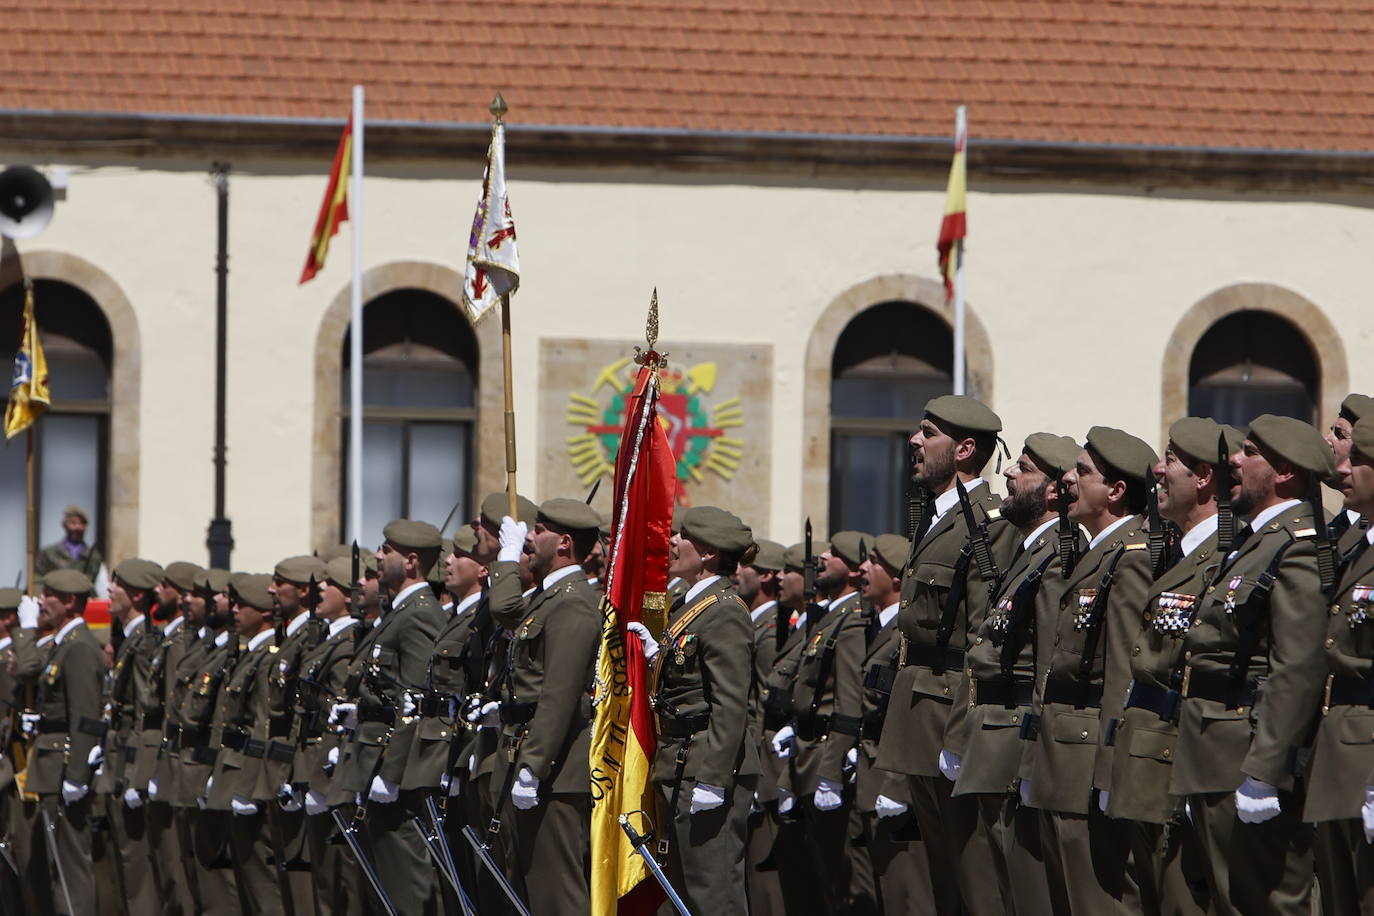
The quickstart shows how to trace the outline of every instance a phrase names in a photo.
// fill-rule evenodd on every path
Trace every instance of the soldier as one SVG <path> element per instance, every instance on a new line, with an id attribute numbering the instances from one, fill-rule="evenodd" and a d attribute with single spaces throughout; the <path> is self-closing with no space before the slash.
<path id="1" fill-rule="evenodd" d="M 929 401 L 919 428 L 912 436 L 914 482 L 934 496 L 926 531 L 916 536 L 904 569 L 898 616 L 901 668 L 896 677 L 883 726 L 876 767 L 888 772 L 875 807 L 880 816 L 900 816 L 912 809 L 929 859 L 937 913 L 955 913 L 961 905 L 974 914 L 1005 912 L 996 882 L 987 880 L 994 869 L 986 840 L 976 834 L 977 804 L 972 798 L 951 798 L 952 780 L 941 773 L 957 774 L 957 762 L 942 749 L 943 736 L 962 673 L 964 650 L 981 623 L 990 574 L 973 561 L 968 525 L 960 510 L 957 483 L 966 487 L 976 527 L 986 527 L 987 554 L 998 569 L 1005 568 L 1015 547 L 1016 530 L 1000 518 L 999 501 L 979 476 L 996 449 L 1002 421 L 991 410 L 974 398 L 950 395 Z"/>
<path id="2" fill-rule="evenodd" d="M 1003 575 L 965 659 L 965 676 L 955 702 L 968 710 L 965 718 L 951 719 L 945 734 L 945 746 L 960 757 L 961 764 L 952 795 L 973 799 L 978 807 L 977 829 L 988 844 L 1003 900 L 1013 901 L 1017 914 L 1052 913 L 1037 811 L 1020 804 L 1015 789 L 1021 752 L 1020 731 L 1031 712 L 1038 637 L 1047 646 L 1058 615 L 1064 583 L 1055 528 L 1063 496 L 1058 481 L 1076 465 L 1080 447 L 1070 438 L 1037 431 L 1026 438 L 1020 457 L 1004 471 L 1008 496 L 1001 504 L 1001 514 L 1022 536 L 1016 555 Z M 1069 523 L 1068 537 L 1076 555 L 1077 525 Z"/>
<path id="3" fill-rule="evenodd" d="M 68 505 L 63 512 L 62 525 L 64 532 L 63 540 L 44 547 L 36 557 L 34 563 L 34 572 L 39 578 L 56 569 L 75 569 L 83 573 L 94 583 L 99 579 L 103 563 L 99 549 L 85 543 L 84 538 L 89 522 L 87 514 L 79 505 Z"/>
<path id="4" fill-rule="evenodd" d="M 668 848 L 667 873 L 691 910 L 702 913 L 749 913 L 744 852 L 748 817 L 759 772 L 757 744 L 748 720 L 753 671 L 751 623 L 744 602 L 734 593 L 730 582 L 740 563 L 752 560 L 757 550 L 751 530 L 732 514 L 716 507 L 695 507 L 684 513 L 680 534 L 673 537 L 670 550 L 689 587 L 682 600 L 673 604 L 661 642 L 640 622 L 626 625 L 642 639 L 646 659 L 653 667 L 659 740 L 654 766 L 654 782 L 659 788 L 659 834 Z"/>
<path id="5" fill-rule="evenodd" d="M 15 799 L 11 824 L 15 862 L 21 879 L 23 912 L 49 913 L 55 910 L 52 894 L 53 879 L 49 866 L 41 815 L 42 807 L 36 796 L 27 792 Z M 25 595 L 19 598 L 17 613 L 18 626 L 10 630 L 14 677 L 21 711 L 35 712 L 39 677 L 52 648 L 55 632 L 50 615 L 41 613 L 41 598 Z M 35 737 L 24 732 L 17 713 L 13 731 L 23 740 L 26 761 L 32 760 Z M 98 770 L 92 773 L 92 786 L 96 781 Z M 92 751 L 92 755 L 99 763 L 99 752 Z"/>
<path id="6" fill-rule="evenodd" d="M 88 576 L 75 569 L 52 570 L 45 578 L 41 614 L 55 634 L 39 679 L 35 713 L 23 713 L 26 730 L 36 736 L 27 768 L 27 789 L 41 797 L 43 827 L 56 842 L 52 897 L 64 911 L 76 916 L 95 913 L 96 896 L 93 872 L 90 823 L 92 816 L 92 756 L 101 735 L 101 690 L 105 669 L 100 646 L 84 624 L 83 611 L 93 585 Z"/>
<path id="7" fill-rule="evenodd" d="M 24 707 L 24 699 L 19 694 L 19 683 L 14 673 L 13 631 L 20 629 L 17 611 L 23 595 L 17 588 L 0 588 L 0 854 L 12 867 L 0 866 L 0 899 L 15 901 L 22 899 L 23 890 L 18 871 L 19 865 L 14 850 L 15 826 L 19 817 L 17 809 L 20 804 L 15 778 L 14 762 L 24 760 L 26 739 L 22 731 L 19 715 Z"/>
<path id="8" fill-rule="evenodd" d="M 682 573 L 670 559 L 669 574 L 669 581 L 667 587 L 669 603 L 675 602 L 684 595 L 690 585 Z M 671 535 L 680 534 L 682 519 L 687 507 L 675 504 L 671 524 Z"/>
<path id="9" fill-rule="evenodd" d="M 1165 455 L 1154 471 L 1158 484 L 1158 514 L 1179 531 L 1178 560 L 1156 577 L 1144 605 L 1144 624 L 1131 651 L 1131 680 L 1120 724 L 1115 733 L 1112 785 L 1107 814 L 1131 821 L 1132 855 L 1143 907 L 1148 911 L 1173 913 L 1206 912 L 1206 887 L 1194 833 L 1179 801 L 1168 792 L 1177 735 L 1178 683 L 1183 641 L 1209 579 L 1218 565 L 1218 494 L 1228 468 L 1218 465 L 1240 449 L 1244 434 L 1208 419 L 1189 417 L 1172 424 Z M 1229 482 L 1222 496 L 1229 512 Z"/>
<path id="10" fill-rule="evenodd" d="M 1323 913 L 1374 913 L 1374 809 L 1374 669 L 1374 550 L 1370 550 L 1371 530 L 1353 525 L 1365 533 L 1349 554 L 1333 594 L 1324 646 L 1328 670 L 1319 728 L 1314 742 L 1303 821 L 1316 824 L 1315 859 Z M 1374 512 L 1374 414 L 1356 422 L 1343 457 L 1337 459 L 1336 469 L 1342 480 L 1345 512 L 1355 511 L 1367 520 Z"/>
<path id="11" fill-rule="evenodd" d="M 1326 434 L 1325 439 L 1332 449 L 1334 461 L 1339 469 L 1350 455 L 1353 426 L 1365 416 L 1374 416 L 1374 398 L 1353 392 L 1343 400 L 1339 413 Z M 1369 526 L 1369 520 L 1347 507 L 1332 520 L 1330 527 L 1332 537 L 1337 540 L 1339 556 L 1344 557 L 1359 544 Z M 1330 482 L 1344 498 L 1348 496 L 1350 477 L 1338 473 L 1336 479 Z"/>
<path id="12" fill-rule="evenodd" d="M 1318 482 L 1335 473 L 1331 449 L 1312 426 L 1290 418 L 1262 415 L 1251 424 L 1243 450 L 1230 460 L 1239 484 L 1231 498 L 1237 515 L 1249 519 L 1206 590 L 1195 622 L 1184 638 L 1183 700 L 1170 792 L 1185 796 L 1205 855 L 1213 905 L 1218 913 L 1309 912 L 1313 879 L 1312 828 L 1302 823 L 1300 763 L 1318 707 L 1325 667 L 1321 653 L 1328 614 L 1312 612 L 1325 600 L 1316 538 Z"/>
<path id="13" fill-rule="evenodd" d="M 534 527 L 524 537 L 524 525 L 504 516 L 501 527 L 499 555 L 491 570 L 491 608 L 495 621 L 513 633 L 499 682 L 502 746 L 493 775 L 495 819 L 509 826 L 514 869 L 534 913 L 586 913 L 590 904 L 586 870 L 590 809 L 590 691 L 601 627 L 597 593 L 588 585 L 580 564 L 596 540 L 599 517 L 580 500 L 552 499 L 540 504 Z M 537 593 L 525 601 L 520 592 L 517 562 L 522 549 L 530 554 L 530 570 L 539 584 Z"/>

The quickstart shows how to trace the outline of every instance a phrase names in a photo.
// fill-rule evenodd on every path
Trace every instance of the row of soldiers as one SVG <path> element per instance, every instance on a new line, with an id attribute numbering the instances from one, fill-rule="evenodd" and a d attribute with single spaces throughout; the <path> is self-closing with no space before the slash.
<path id="1" fill-rule="evenodd" d="M 1093 426 L 1083 441 L 1036 432 L 1005 471 L 1006 499 L 981 477 L 997 450 L 1000 418 L 972 397 L 934 398 L 912 437 L 911 536 L 840 531 L 814 549 L 762 540 L 731 512 L 702 506 L 675 514 L 666 631 L 628 625 L 649 663 L 659 742 L 652 769 L 660 804 L 647 814 L 668 879 L 693 913 L 1312 912 L 1315 885 L 1327 913 L 1373 908 L 1374 658 L 1374 559 L 1366 520 L 1374 510 L 1374 400 L 1352 394 L 1327 437 L 1298 420 L 1263 415 L 1244 432 L 1198 417 L 1175 422 L 1163 457 L 1123 430 Z M 0 649 L 12 656 L 0 694 L 15 711 L 4 757 L 22 772 L 5 794 L 4 906 L 24 912 L 231 913 L 585 913 L 589 908 L 588 824 L 595 791 L 588 763 L 592 676 L 604 626 L 597 578 L 605 549 L 604 520 L 581 500 L 508 503 L 495 493 L 451 542 L 426 522 L 393 521 L 374 557 L 352 558 L 345 549 L 285 559 L 267 576 L 125 559 L 110 576 L 114 642 L 105 652 L 80 620 L 90 581 L 73 569 L 48 574 L 39 600 L 0 620 Z M 1341 492 L 1345 508 L 1329 523 L 1320 506 L 1323 483 Z"/>

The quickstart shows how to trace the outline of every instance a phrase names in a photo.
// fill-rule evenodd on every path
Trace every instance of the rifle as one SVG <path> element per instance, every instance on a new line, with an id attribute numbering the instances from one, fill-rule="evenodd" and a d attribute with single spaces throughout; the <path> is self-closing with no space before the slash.
<path id="1" fill-rule="evenodd" d="M 1329 528 L 1325 520 L 1320 489 L 1321 485 L 1315 474 L 1310 475 L 1307 498 L 1313 513 L 1313 527 L 1315 531 L 1315 542 L 1321 587 L 1326 603 L 1330 603 L 1332 592 L 1336 583 L 1336 559 Z"/>
<path id="2" fill-rule="evenodd" d="M 1235 519 L 1231 503 L 1231 492 L 1233 484 L 1230 462 L 1230 451 L 1223 432 L 1218 437 L 1218 458 L 1215 468 L 1217 482 L 1215 490 L 1218 504 L 1217 523 L 1218 553 L 1223 563 L 1231 552 L 1236 532 Z"/>
<path id="3" fill-rule="evenodd" d="M 962 515 L 969 533 L 969 542 L 973 559 L 988 590 L 989 602 L 995 596 L 1000 578 L 1000 573 L 991 552 L 988 535 L 986 518 L 979 520 L 975 519 L 968 493 L 961 480 L 956 477 L 956 487 Z"/>
<path id="4" fill-rule="evenodd" d="M 1070 577 L 1078 560 L 1078 533 L 1075 525 L 1070 519 L 1068 513 L 1070 502 L 1062 473 L 1057 477 L 1058 503 L 1058 521 L 1057 532 L 1061 573 L 1065 581 Z"/>
<path id="5" fill-rule="evenodd" d="M 311 649 L 317 647 L 324 641 L 325 629 L 324 623 L 318 615 L 318 606 L 320 599 L 317 581 L 312 573 L 307 588 L 306 603 L 309 616 L 307 621 L 308 635 L 308 643 Z"/>
<path id="6" fill-rule="evenodd" d="M 1165 571 L 1170 555 L 1169 534 L 1159 514 L 1158 485 L 1151 471 L 1147 468 L 1147 476 L 1151 481 L 1148 493 L 1147 506 L 1147 518 L 1149 529 L 1147 537 L 1151 568 L 1152 579 L 1157 579 Z"/>
<path id="7" fill-rule="evenodd" d="M 351 564 L 352 588 L 350 594 L 350 613 L 355 622 L 353 637 L 355 652 L 363 640 L 365 633 L 365 614 L 362 608 L 361 566 L 360 549 L 355 539 L 351 547 Z"/>

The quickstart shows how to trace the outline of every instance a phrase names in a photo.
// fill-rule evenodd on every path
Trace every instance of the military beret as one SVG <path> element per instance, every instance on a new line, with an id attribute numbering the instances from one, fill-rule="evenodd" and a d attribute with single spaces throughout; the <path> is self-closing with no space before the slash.
<path id="1" fill-rule="evenodd" d="M 352 591 L 354 584 L 352 577 L 352 568 L 351 557 L 336 557 L 325 564 L 325 572 L 322 580 L 331 583 L 346 592 Z"/>
<path id="2" fill-rule="evenodd" d="M 1154 480 L 1153 469 L 1159 458 L 1154 450 L 1142 440 L 1119 429 L 1095 425 L 1089 431 L 1085 445 L 1119 473 L 1128 479 L 1148 485 Z"/>
<path id="3" fill-rule="evenodd" d="M 63 518 L 75 516 L 80 518 L 89 525 L 89 518 L 85 510 L 78 505 L 74 504 L 70 504 L 63 510 Z"/>
<path id="4" fill-rule="evenodd" d="M 750 565 L 758 569 L 769 571 L 782 571 L 785 567 L 785 548 L 780 544 L 774 541 L 764 539 L 756 542 L 758 546 L 758 551 Z"/>
<path id="5" fill-rule="evenodd" d="M 1074 467 L 1082 447 L 1070 437 L 1057 435 L 1045 432 L 1037 432 L 1029 435 L 1025 441 L 1024 450 L 1036 460 L 1056 474 L 1065 474 Z"/>
<path id="6" fill-rule="evenodd" d="M 442 546 L 443 540 L 438 529 L 430 523 L 407 519 L 397 519 L 387 524 L 383 530 L 384 539 L 396 547 L 411 550 L 438 549 Z"/>
<path id="7" fill-rule="evenodd" d="M 873 535 L 858 531 L 847 530 L 832 534 L 830 541 L 830 550 L 832 554 L 839 557 L 851 566 L 857 567 L 862 561 L 860 545 L 863 544 L 865 549 L 869 548 L 876 542 Z"/>
<path id="8" fill-rule="evenodd" d="M 870 556 L 876 556 L 891 568 L 900 570 L 905 563 L 910 550 L 910 540 L 900 535 L 894 534 L 884 534 L 875 538 L 870 550 Z"/>
<path id="9" fill-rule="evenodd" d="M 1351 393 L 1343 401 L 1340 410 L 1340 414 L 1353 424 L 1366 417 L 1374 415 L 1374 399 L 1369 396 L 1357 393 Z"/>
<path id="10" fill-rule="evenodd" d="M 555 498 L 544 501 L 539 506 L 536 520 L 545 522 L 568 531 L 583 531 L 596 530 L 601 522 L 598 513 L 582 500 L 565 498 Z"/>
<path id="11" fill-rule="evenodd" d="M 972 397 L 961 395 L 943 395 L 930 400 L 925 407 L 925 415 L 948 423 L 964 431 L 976 433 L 999 433 L 1003 426 L 999 417 L 983 403 Z"/>
<path id="12" fill-rule="evenodd" d="M 611 533 L 611 527 L 613 520 L 612 514 L 608 513 L 602 513 L 598 512 L 599 521 L 598 530 L 600 534 L 603 538 L 609 538 Z"/>
<path id="13" fill-rule="evenodd" d="M 16 610 L 24 594 L 18 588 L 5 587 L 0 589 L 0 611 Z"/>
<path id="14" fill-rule="evenodd" d="M 786 548 L 784 555 L 784 570 L 789 570 L 799 572 L 804 570 L 806 556 L 804 544 L 799 543 Z"/>
<path id="15" fill-rule="evenodd" d="M 313 577 L 318 582 L 324 578 L 326 565 L 325 561 L 311 555 L 300 555 L 287 558 L 277 563 L 274 569 L 274 576 L 289 582 L 300 585 L 307 585 Z"/>
<path id="16" fill-rule="evenodd" d="M 1229 455 L 1233 455 L 1242 450 L 1246 436 L 1245 431 L 1229 424 L 1218 424 L 1226 438 Z"/>
<path id="17" fill-rule="evenodd" d="M 186 561 L 176 561 L 167 565 L 164 570 L 164 579 L 183 592 L 194 590 L 196 575 L 204 570 L 197 564 Z"/>
<path id="18" fill-rule="evenodd" d="M 499 529 L 501 519 L 509 514 L 509 504 L 507 492 L 501 491 L 489 494 L 482 502 L 480 509 L 480 515 L 483 522 L 493 528 Z M 526 497 L 517 494 L 517 502 L 519 518 L 515 521 L 523 522 L 531 527 L 537 519 L 538 506 Z"/>
<path id="19" fill-rule="evenodd" d="M 1310 424 L 1290 417 L 1265 414 L 1252 421 L 1248 435 L 1251 440 L 1261 442 L 1280 456 L 1305 472 L 1318 475 L 1323 480 L 1330 479 L 1335 472 L 1333 451 L 1318 430 Z"/>
<path id="20" fill-rule="evenodd" d="M 1194 461 L 1216 465 L 1218 461 L 1218 442 L 1224 431 L 1220 425 L 1210 418 L 1189 416 L 1176 421 L 1169 427 L 1169 441 L 1177 451 Z M 1227 459 L 1231 454 L 1228 441 Z"/>
<path id="21" fill-rule="evenodd" d="M 1374 415 L 1370 415 L 1354 424 L 1352 435 L 1352 447 L 1368 458 L 1374 459 Z"/>
<path id="22" fill-rule="evenodd" d="M 233 585 L 240 602 L 262 611 L 272 611 L 274 607 L 274 601 L 273 596 L 269 590 L 273 576 L 266 574 L 250 574 L 240 573 L 233 576 Z"/>
<path id="23" fill-rule="evenodd" d="M 341 557 L 351 558 L 351 545 L 345 544 L 335 544 L 337 545 L 328 546 L 317 552 L 319 559 L 327 564 L 332 560 Z"/>
<path id="24" fill-rule="evenodd" d="M 698 506 L 687 509 L 682 516 L 681 534 L 714 547 L 729 554 L 740 555 L 754 543 L 752 530 L 735 515 L 717 507 L 707 506 Z"/>
<path id="25" fill-rule="evenodd" d="M 683 519 L 688 507 L 680 505 L 674 505 L 671 526 L 671 533 L 675 534 L 680 533 Z"/>
<path id="26" fill-rule="evenodd" d="M 155 562 L 143 559 L 132 558 L 125 560 L 117 565 L 112 576 L 119 580 L 123 585 L 136 589 L 146 590 L 155 588 L 163 582 L 165 575 L 162 567 Z"/>
<path id="27" fill-rule="evenodd" d="M 206 588 L 215 593 L 223 592 L 228 585 L 230 578 L 229 571 L 216 568 L 201 570 L 195 578 L 195 586 L 202 589 Z"/>
<path id="28" fill-rule="evenodd" d="M 471 526 L 463 526 L 457 531 L 452 539 L 450 552 L 470 555 L 477 543 L 476 533 Z"/>
<path id="29" fill-rule="evenodd" d="M 63 594 L 80 596 L 89 595 L 93 589 L 93 584 L 90 578 L 78 570 L 72 569 L 60 569 L 48 572 L 44 578 L 44 587 Z"/>

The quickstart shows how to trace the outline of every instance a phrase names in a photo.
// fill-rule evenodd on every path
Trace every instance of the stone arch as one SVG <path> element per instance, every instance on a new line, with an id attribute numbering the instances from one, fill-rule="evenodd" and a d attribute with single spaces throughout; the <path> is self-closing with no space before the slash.
<path id="1" fill-rule="evenodd" d="M 139 539 L 139 501 L 141 390 L 141 343 L 138 322 L 133 305 L 117 282 L 100 267 L 72 253 L 52 250 L 26 251 L 16 255 L 8 244 L 0 269 L 0 289 L 24 279 L 61 281 L 81 290 L 97 304 L 109 324 L 112 340 L 110 379 L 110 424 L 119 434 L 108 437 L 108 502 L 104 536 L 109 565 L 137 554 Z"/>
<path id="2" fill-rule="evenodd" d="M 1339 332 L 1320 307 L 1294 291 L 1269 283 L 1248 282 L 1234 284 L 1215 290 L 1194 304 L 1177 323 L 1166 346 L 1161 369 L 1161 411 L 1160 442 L 1167 441 L 1169 424 L 1188 413 L 1190 363 L 1197 344 L 1216 322 L 1234 313 L 1250 310 L 1270 312 L 1288 321 L 1305 337 L 1317 360 L 1317 402 L 1321 423 L 1336 415 L 1349 386 L 1349 367 L 1345 347 Z"/>
<path id="3" fill-rule="evenodd" d="M 339 445 L 340 397 L 342 370 L 341 350 L 350 322 L 351 289 L 345 283 L 327 306 L 319 325 L 314 352 L 315 388 L 312 425 L 311 540 L 316 549 L 335 543 L 340 523 L 339 497 L 342 462 Z M 490 312 L 472 326 L 478 346 L 476 405 L 478 409 L 475 478 L 478 495 L 503 487 L 504 438 L 501 424 L 482 421 L 503 414 L 500 318 Z M 394 261 L 364 271 L 362 278 L 363 305 L 387 293 L 401 289 L 421 289 L 443 297 L 466 316 L 462 303 L 463 274 L 439 264 L 416 261 Z"/>
<path id="4" fill-rule="evenodd" d="M 908 274 L 887 274 L 868 279 L 844 291 L 825 308 L 814 325 L 807 346 L 803 380 L 803 459 L 801 503 L 804 515 L 809 515 L 820 532 L 828 531 L 831 411 L 830 396 L 832 357 L 840 336 L 853 318 L 870 307 L 894 300 L 909 302 L 938 315 L 953 329 L 954 305 L 946 300 L 944 288 L 940 282 Z M 993 359 L 990 338 L 975 311 L 966 304 L 965 329 L 967 392 L 992 405 L 993 383 Z"/>

